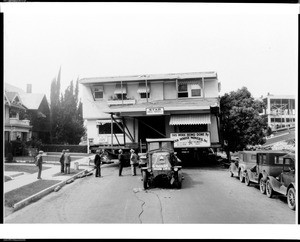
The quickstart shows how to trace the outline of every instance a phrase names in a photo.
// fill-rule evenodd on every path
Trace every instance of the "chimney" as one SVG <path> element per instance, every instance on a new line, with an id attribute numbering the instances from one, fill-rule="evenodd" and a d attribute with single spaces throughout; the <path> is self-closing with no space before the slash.
<path id="1" fill-rule="evenodd" d="M 32 93 L 32 84 L 27 84 L 27 93 Z"/>

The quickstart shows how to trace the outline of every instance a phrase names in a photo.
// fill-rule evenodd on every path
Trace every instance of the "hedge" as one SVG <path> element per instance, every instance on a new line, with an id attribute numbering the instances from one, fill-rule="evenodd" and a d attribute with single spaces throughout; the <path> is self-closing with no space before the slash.
<path id="1" fill-rule="evenodd" d="M 87 153 L 87 145 L 56 145 L 46 144 L 42 144 L 40 148 L 45 152 L 61 152 L 64 148 L 64 150 L 69 149 L 70 152 L 79 153 Z"/>

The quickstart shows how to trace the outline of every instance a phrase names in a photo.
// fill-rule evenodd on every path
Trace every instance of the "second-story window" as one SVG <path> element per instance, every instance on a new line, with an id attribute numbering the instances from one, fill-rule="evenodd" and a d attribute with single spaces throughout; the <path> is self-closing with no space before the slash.
<path id="1" fill-rule="evenodd" d="M 94 98 L 97 100 L 99 99 L 103 99 L 103 86 L 94 86 L 93 89 Z"/>
<path id="2" fill-rule="evenodd" d="M 178 84 L 178 95 L 179 99 L 181 97 L 188 97 L 188 84 L 186 83 L 182 83 Z"/>
<path id="3" fill-rule="evenodd" d="M 138 91 L 137 91 L 140 95 L 141 99 L 150 98 L 150 87 L 148 84 L 147 87 L 145 83 L 139 83 Z"/>
<path id="4" fill-rule="evenodd" d="M 201 96 L 201 88 L 199 84 L 192 84 L 190 85 L 191 93 L 191 97 L 197 97 Z"/>
<path id="5" fill-rule="evenodd" d="M 193 97 L 201 97 L 202 95 L 202 90 L 200 84 L 196 83 L 181 82 L 179 83 L 178 84 L 178 98 Z"/>
<path id="6" fill-rule="evenodd" d="M 117 98 L 118 99 L 120 100 L 128 98 L 127 97 L 126 83 L 125 85 L 124 83 L 121 87 L 121 84 L 116 84 L 116 85 L 115 89 L 114 94 Z"/>

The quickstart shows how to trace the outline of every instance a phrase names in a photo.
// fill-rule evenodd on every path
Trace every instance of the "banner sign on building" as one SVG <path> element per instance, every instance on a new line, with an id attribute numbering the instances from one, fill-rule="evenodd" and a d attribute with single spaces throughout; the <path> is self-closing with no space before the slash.
<path id="1" fill-rule="evenodd" d="M 171 133 L 170 136 L 171 138 L 175 139 L 174 146 L 176 148 L 188 148 L 205 147 L 209 147 L 211 146 L 210 137 L 210 133 L 208 132 L 198 132 L 194 133 Z"/>
<path id="2" fill-rule="evenodd" d="M 162 107 L 156 107 L 154 108 L 146 108 L 146 115 L 163 115 L 164 113 L 164 108 Z"/>

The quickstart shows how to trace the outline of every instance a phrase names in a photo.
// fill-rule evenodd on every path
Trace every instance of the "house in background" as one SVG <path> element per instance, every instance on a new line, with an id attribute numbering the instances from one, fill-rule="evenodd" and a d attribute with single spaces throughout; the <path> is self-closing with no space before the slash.
<path id="1" fill-rule="evenodd" d="M 145 147 L 146 138 L 160 138 L 169 137 L 174 138 L 176 151 L 185 161 L 193 160 L 201 161 L 201 155 L 207 152 L 209 148 L 221 148 L 219 129 L 219 96 L 220 86 L 216 72 L 191 72 L 192 73 L 157 74 L 128 76 L 121 76 L 86 78 L 79 80 L 82 87 L 83 117 L 86 121 L 88 141 L 90 146 L 108 148 L 132 146 L 141 150 Z"/>
<path id="2" fill-rule="evenodd" d="M 20 119 L 20 112 L 25 111 L 26 109 L 23 104 L 19 95 L 17 92 L 9 91 L 5 90 L 4 95 L 4 99 L 5 111 L 4 116 L 5 120 L 4 125 L 4 139 L 6 142 L 15 141 L 13 140 L 28 141 L 31 137 L 31 132 L 32 126 L 30 125 L 30 121 L 27 119 Z"/>
<path id="3" fill-rule="evenodd" d="M 296 109 L 295 104 L 295 96 L 293 95 L 273 95 L 268 93 L 268 95 L 264 96 L 263 95 L 260 99 L 264 102 L 266 107 L 261 114 L 262 115 L 266 115 L 268 125 L 271 129 L 272 131 L 276 131 L 289 128 L 295 128 Z"/>
<path id="4" fill-rule="evenodd" d="M 25 140 L 29 140 L 29 138 L 33 138 L 40 139 L 44 143 L 48 143 L 50 136 L 50 107 L 45 94 L 37 93 L 32 93 L 32 88 L 31 84 L 27 84 L 27 92 L 25 92 L 21 89 L 11 85 L 5 82 L 5 92 L 13 92 L 18 94 L 18 96 L 22 103 L 22 106 L 25 108 L 22 113 L 21 118 L 24 119 L 30 120 L 31 127 L 31 131 L 30 136 Z"/>

